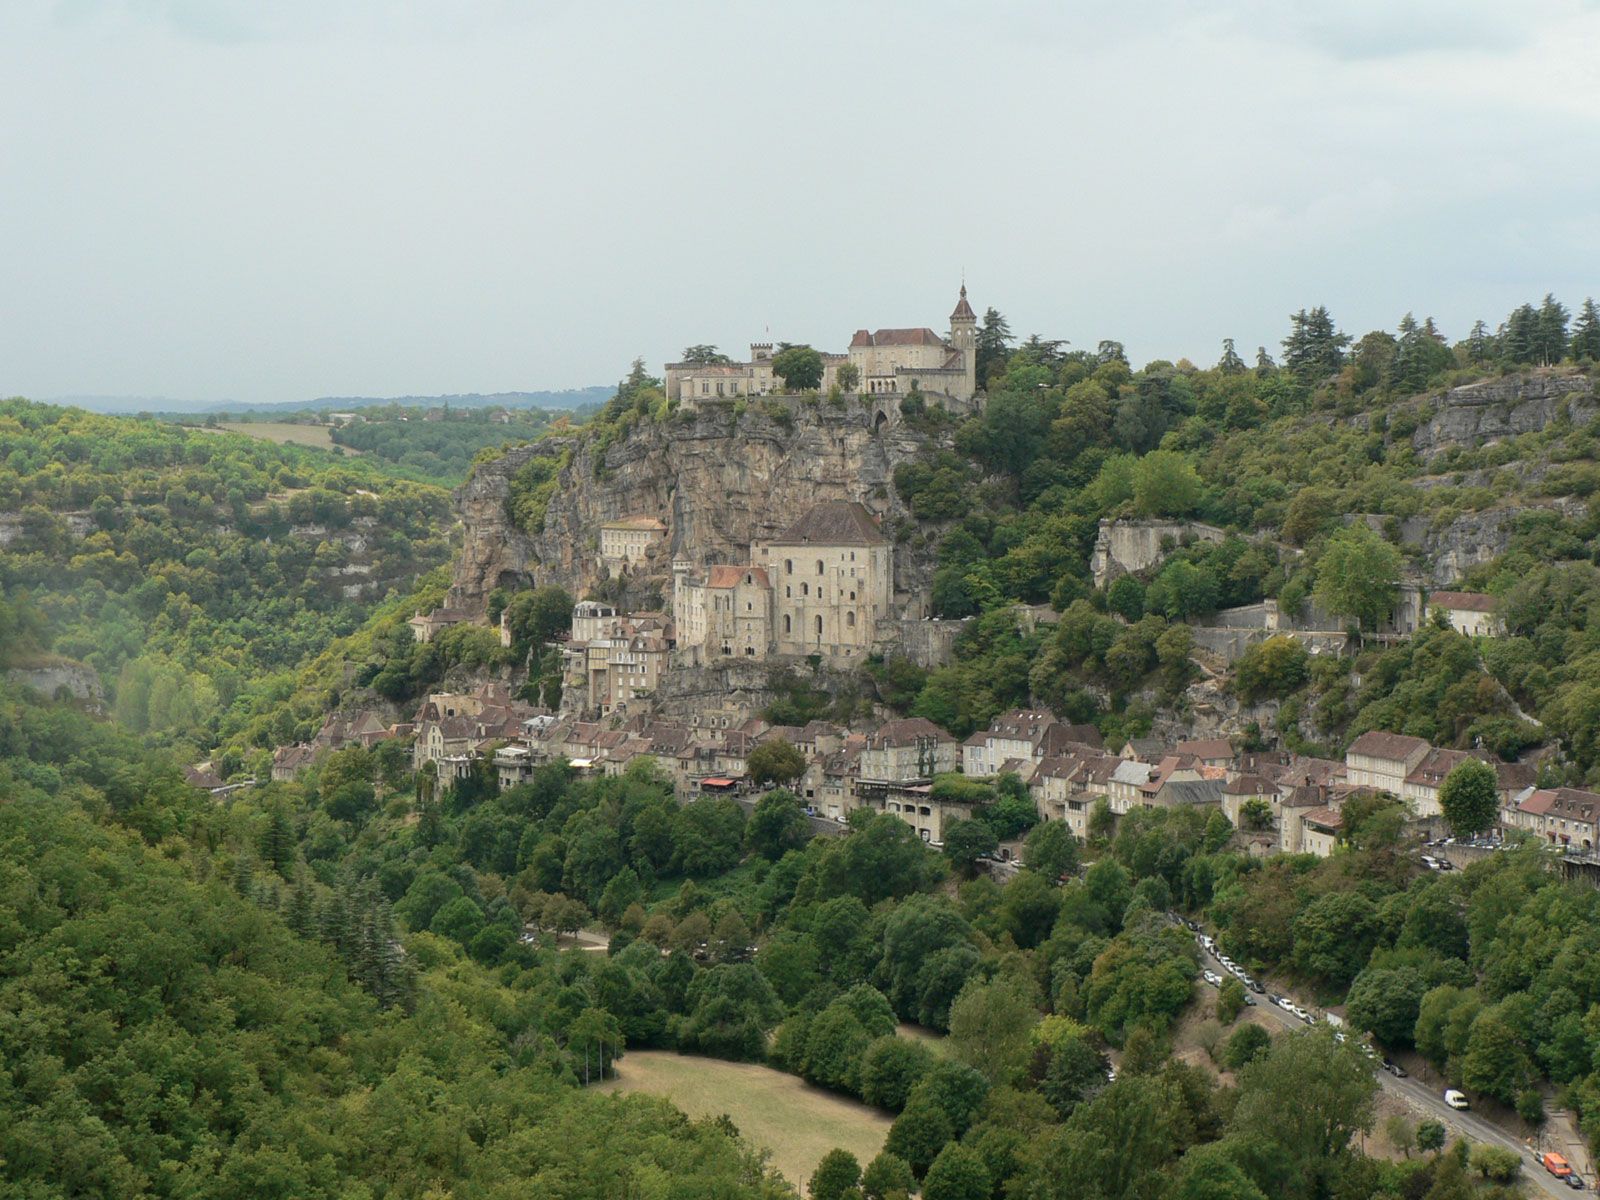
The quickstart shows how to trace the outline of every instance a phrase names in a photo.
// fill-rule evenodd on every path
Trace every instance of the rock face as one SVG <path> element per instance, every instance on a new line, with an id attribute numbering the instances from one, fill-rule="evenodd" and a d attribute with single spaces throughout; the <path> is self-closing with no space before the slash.
<path id="1" fill-rule="evenodd" d="M 652 559 L 612 584 L 624 604 L 650 593 L 670 594 L 670 562 L 684 557 L 698 564 L 747 562 L 753 540 L 778 534 L 815 503 L 831 500 L 858 500 L 878 517 L 887 536 L 910 527 L 909 514 L 893 489 L 894 468 L 950 441 L 906 426 L 892 408 L 850 397 L 842 407 L 793 397 L 754 400 L 742 414 L 726 403 L 634 425 L 596 457 L 594 439 L 572 437 L 515 448 L 499 459 L 481 464 L 454 498 L 464 531 L 448 603 L 479 612 L 494 587 L 558 584 L 579 597 L 608 580 L 596 543 L 601 523 L 631 516 L 654 516 L 667 525 L 668 535 Z M 540 531 L 529 536 L 512 524 L 507 505 L 512 478 L 532 457 L 553 455 L 570 450 Z M 909 536 L 895 545 L 896 615 L 923 617 L 933 565 L 932 548 Z"/>
<path id="2" fill-rule="evenodd" d="M 1198 540 L 1220 542 L 1227 536 L 1223 530 L 1201 523 L 1163 520 L 1120 520 L 1104 519 L 1099 522 L 1098 537 L 1092 553 L 1091 566 L 1095 585 L 1102 588 L 1121 576 L 1146 570 L 1160 562 L 1172 547 Z"/>
<path id="3" fill-rule="evenodd" d="M 1428 398 L 1418 415 L 1422 421 L 1410 439 L 1420 458 L 1427 461 L 1454 447 L 1473 447 L 1511 436 L 1542 430 L 1565 411 L 1575 425 L 1585 424 L 1600 412 L 1592 381 L 1583 375 L 1548 372 L 1535 372 L 1465 385 Z"/>
<path id="4" fill-rule="evenodd" d="M 13 681 L 52 698 L 63 692 L 97 710 L 103 705 L 104 697 L 100 680 L 96 671 L 84 663 L 68 660 L 59 660 L 40 666 L 9 669 L 6 674 Z"/>
<path id="5" fill-rule="evenodd" d="M 1420 566 L 1423 584 L 1431 588 L 1445 588 L 1461 579 L 1469 569 L 1492 560 L 1505 552 L 1513 535 L 1524 522 L 1548 514 L 1571 519 L 1581 519 L 1589 509 L 1585 501 L 1572 497 L 1561 497 L 1544 504 L 1526 504 L 1462 513 L 1440 526 L 1426 517 L 1409 518 L 1400 524 L 1401 544 L 1420 550 Z"/>

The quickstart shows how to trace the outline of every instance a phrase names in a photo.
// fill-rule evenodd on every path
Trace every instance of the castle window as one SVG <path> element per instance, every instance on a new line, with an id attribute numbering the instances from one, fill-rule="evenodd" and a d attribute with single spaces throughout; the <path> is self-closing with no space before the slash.
<path id="1" fill-rule="evenodd" d="M 818 640 L 820 641 L 823 633 L 823 619 L 821 615 L 817 615 L 815 619 L 815 632 Z"/>
<path id="2" fill-rule="evenodd" d="M 792 560 L 785 560 L 785 574 L 793 574 L 793 564 Z"/>
<path id="3" fill-rule="evenodd" d="M 823 560 L 817 560 L 817 574 L 820 576 L 825 574 L 825 566 Z"/>
<path id="4" fill-rule="evenodd" d="M 783 630 L 785 634 L 789 634 L 792 632 L 791 623 L 791 615 L 785 614 L 783 618 Z"/>
<path id="5" fill-rule="evenodd" d="M 850 628 L 854 628 L 856 624 L 856 616 L 853 610 L 846 613 L 846 625 Z"/>
<path id="6" fill-rule="evenodd" d="M 848 595 L 849 600 L 853 602 L 856 598 L 856 595 L 854 591 L 850 591 Z"/>
<path id="7" fill-rule="evenodd" d="M 785 598 L 792 598 L 792 587 L 787 585 L 785 587 Z"/>
<path id="8" fill-rule="evenodd" d="M 709 394 L 709 382 L 702 380 L 701 387 L 702 394 Z"/>
<path id="9" fill-rule="evenodd" d="M 806 583 L 802 583 L 802 596 L 809 596 L 809 585 Z"/>

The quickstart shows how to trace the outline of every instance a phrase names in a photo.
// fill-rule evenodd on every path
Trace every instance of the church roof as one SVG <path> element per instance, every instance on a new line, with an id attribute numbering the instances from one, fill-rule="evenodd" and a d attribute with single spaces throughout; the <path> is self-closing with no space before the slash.
<path id="1" fill-rule="evenodd" d="M 927 327 L 916 328 L 902 328 L 880 329 L 874 332 L 862 329 L 853 334 L 850 347 L 895 346 L 945 346 L 945 339 Z"/>
<path id="2" fill-rule="evenodd" d="M 880 531 L 874 518 L 861 503 L 850 501 L 832 501 L 815 505 L 797 521 L 771 541 L 771 545 L 804 545 L 809 544 L 829 546 L 854 545 L 885 545 L 888 541 Z"/>
<path id="3" fill-rule="evenodd" d="M 967 299 L 967 291 L 964 283 L 960 290 L 960 297 L 957 305 L 951 315 L 951 320 L 967 319 L 976 320 L 976 316 Z"/>
<path id="4" fill-rule="evenodd" d="M 769 587 L 770 583 L 765 568 L 748 565 L 715 565 L 710 568 L 708 579 L 708 587 L 720 589 L 737 587 L 749 575 L 753 584 L 762 587 Z"/>

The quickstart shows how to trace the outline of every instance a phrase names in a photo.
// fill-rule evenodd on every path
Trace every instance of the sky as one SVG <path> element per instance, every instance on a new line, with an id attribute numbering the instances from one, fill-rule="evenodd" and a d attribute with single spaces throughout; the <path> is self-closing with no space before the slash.
<path id="1" fill-rule="evenodd" d="M 998 307 L 1019 335 L 1124 343 L 1135 365 L 1156 358 L 1214 363 L 1223 337 L 1276 352 L 1293 310 L 1321 303 L 1354 335 L 1431 313 L 1452 339 L 1550 290 L 1573 308 L 1600 284 L 1600 0 L 1400 0 L 1072 3 L 832 0 L 584 4 L 496 0 L 5 0 L 0 22 L 0 396 L 125 395 L 246 402 L 577 387 L 618 380 L 636 355 L 656 369 L 688 344 L 788 340 L 841 351 L 857 327 L 945 326 L 964 275 L 975 308 Z"/>

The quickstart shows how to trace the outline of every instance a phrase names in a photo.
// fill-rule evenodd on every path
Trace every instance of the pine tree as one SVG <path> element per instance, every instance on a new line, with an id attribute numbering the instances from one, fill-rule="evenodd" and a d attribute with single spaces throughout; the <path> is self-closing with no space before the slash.
<path id="1" fill-rule="evenodd" d="M 232 875 L 232 886 L 239 895 L 248 899 L 253 896 L 254 886 L 254 865 L 248 852 L 242 851 L 235 857 Z"/>
<path id="2" fill-rule="evenodd" d="M 1230 337 L 1223 340 L 1223 353 L 1217 365 L 1217 370 L 1226 375 L 1235 375 L 1244 373 L 1247 368 L 1245 362 L 1236 352 L 1234 339 Z"/>
<path id="3" fill-rule="evenodd" d="M 975 366 L 977 387 L 985 388 L 992 372 L 1003 366 L 1009 354 L 1009 343 L 1015 340 L 1006 318 L 995 308 L 990 307 L 985 310 L 981 325 L 976 335 L 976 357 Z"/>
<path id="4" fill-rule="evenodd" d="M 1547 292 L 1538 311 L 1535 344 L 1537 361 L 1544 365 L 1553 365 L 1565 358 L 1568 342 L 1568 327 L 1569 311 L 1551 294 Z"/>
<path id="5" fill-rule="evenodd" d="M 1467 361 L 1475 365 L 1487 362 L 1497 354 L 1498 348 L 1495 336 L 1489 332 L 1485 322 L 1480 319 L 1474 323 L 1465 343 Z"/>
<path id="6" fill-rule="evenodd" d="M 1569 346 L 1569 352 L 1575 361 L 1600 361 L 1600 311 L 1593 298 L 1586 298 L 1579 311 Z"/>
<path id="7" fill-rule="evenodd" d="M 1510 365 L 1532 364 L 1536 361 L 1539 347 L 1539 315 L 1531 304 L 1524 304 L 1512 312 L 1501 329 L 1498 339 L 1503 361 Z"/>
<path id="8" fill-rule="evenodd" d="M 262 834 L 260 851 L 263 859 L 282 877 L 287 878 L 295 858 L 295 838 L 288 815 L 281 803 L 274 803 L 268 811 L 268 823 Z"/>
<path id="9" fill-rule="evenodd" d="M 1267 352 L 1264 346 L 1258 346 L 1258 352 L 1255 369 L 1257 377 L 1265 377 L 1276 373 L 1277 366 L 1274 360 Z"/>
<path id="10" fill-rule="evenodd" d="M 1291 334 L 1283 341 L 1285 364 L 1303 383 L 1316 383 L 1337 372 L 1344 363 L 1344 352 L 1351 340 L 1349 335 L 1338 332 L 1328 309 L 1320 305 L 1308 311 L 1303 309 L 1291 317 Z"/>
<path id="11" fill-rule="evenodd" d="M 292 931 L 303 937 L 311 936 L 314 932 L 315 918 L 312 891 L 306 880 L 302 877 L 296 883 L 290 894 L 286 917 L 286 921 Z"/>

